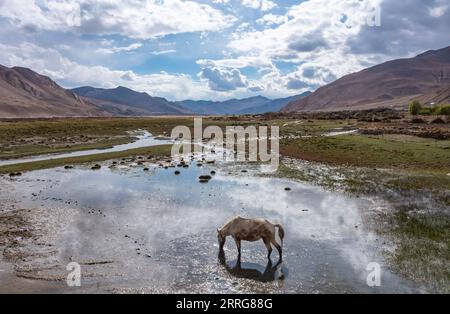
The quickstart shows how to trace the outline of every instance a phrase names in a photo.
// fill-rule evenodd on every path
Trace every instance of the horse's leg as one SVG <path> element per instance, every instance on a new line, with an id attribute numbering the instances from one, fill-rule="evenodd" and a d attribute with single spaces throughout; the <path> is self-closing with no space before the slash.
<path id="1" fill-rule="evenodd" d="M 238 251 L 238 257 L 240 260 L 241 254 L 241 240 L 236 238 L 234 238 Z"/>
<path id="2" fill-rule="evenodd" d="M 273 238 L 272 237 L 271 242 L 276 248 L 278 250 L 280 262 L 282 259 L 282 249 L 280 245 L 276 242 L 275 238 Z"/>
<path id="3" fill-rule="evenodd" d="M 263 241 L 268 251 L 268 256 L 267 256 L 270 261 L 270 257 L 272 252 L 272 247 L 269 239 L 267 238 L 263 238 Z"/>

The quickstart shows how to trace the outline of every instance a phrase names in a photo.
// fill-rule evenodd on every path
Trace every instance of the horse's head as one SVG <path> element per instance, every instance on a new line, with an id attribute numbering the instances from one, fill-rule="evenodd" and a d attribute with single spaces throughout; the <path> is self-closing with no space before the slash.
<path id="1" fill-rule="evenodd" d="M 217 229 L 217 233 L 219 245 L 220 250 L 223 250 L 223 245 L 224 247 L 226 237 L 223 235 L 220 229 Z"/>

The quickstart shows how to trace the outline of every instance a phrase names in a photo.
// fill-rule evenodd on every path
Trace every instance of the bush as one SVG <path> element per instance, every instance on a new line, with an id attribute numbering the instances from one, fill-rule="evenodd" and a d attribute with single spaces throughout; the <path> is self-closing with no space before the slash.
<path id="1" fill-rule="evenodd" d="M 435 105 L 432 107 L 424 107 L 419 101 L 415 100 L 409 104 L 409 112 L 410 114 L 415 116 L 416 115 L 450 115 L 450 104 L 439 104 Z"/>
<path id="2" fill-rule="evenodd" d="M 422 105 L 421 104 L 418 100 L 413 100 L 409 105 L 409 112 L 411 115 L 415 115 L 419 114 L 422 109 Z"/>
<path id="3" fill-rule="evenodd" d="M 441 105 L 436 105 L 431 109 L 431 113 L 435 115 L 450 115 L 450 104 L 445 105 L 443 104 L 439 104 Z"/>

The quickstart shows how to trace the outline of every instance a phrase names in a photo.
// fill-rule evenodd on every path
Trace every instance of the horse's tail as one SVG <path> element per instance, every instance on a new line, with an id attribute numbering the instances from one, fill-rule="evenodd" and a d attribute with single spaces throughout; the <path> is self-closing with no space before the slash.
<path id="1" fill-rule="evenodd" d="M 281 224 L 276 224 L 275 227 L 278 227 L 279 231 L 278 229 L 278 234 L 281 240 L 281 246 L 283 246 L 283 241 L 285 234 L 285 233 L 284 229 Z"/>

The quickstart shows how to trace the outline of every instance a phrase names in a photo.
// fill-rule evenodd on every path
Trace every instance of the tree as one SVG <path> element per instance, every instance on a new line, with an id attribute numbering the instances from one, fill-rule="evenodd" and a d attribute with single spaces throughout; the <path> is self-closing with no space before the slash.
<path id="1" fill-rule="evenodd" d="M 422 107 L 421 103 L 417 100 L 413 100 L 409 105 L 409 113 L 412 115 L 417 115 L 421 111 Z"/>

